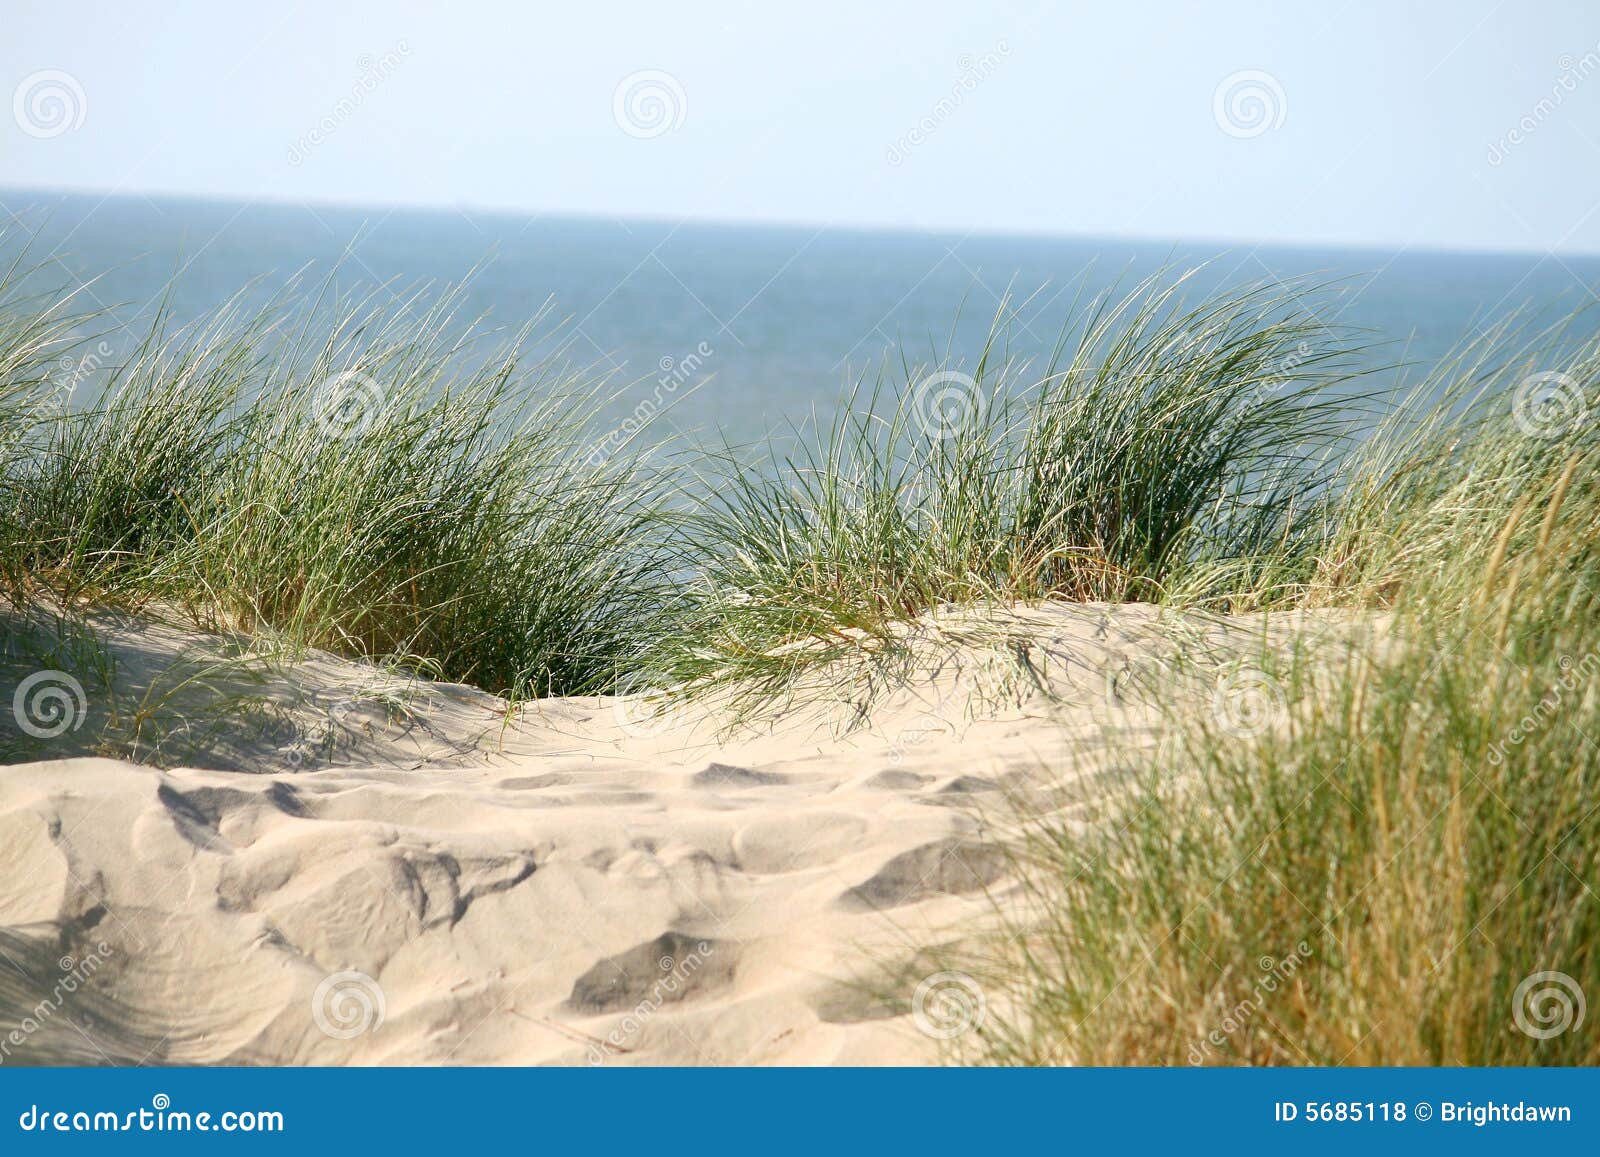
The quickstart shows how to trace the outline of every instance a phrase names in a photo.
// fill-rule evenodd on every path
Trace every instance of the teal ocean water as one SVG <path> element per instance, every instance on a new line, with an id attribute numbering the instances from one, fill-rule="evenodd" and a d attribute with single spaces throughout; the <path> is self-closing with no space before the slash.
<path id="1" fill-rule="evenodd" d="M 1511 309 L 1553 312 L 1574 309 L 1600 293 L 1600 259 L 1544 255 L 1204 245 L 1082 238 L 944 234 L 486 214 L 470 211 L 305 206 L 0 190 L 8 228 L 0 247 L 13 252 L 26 243 L 32 261 L 47 261 L 41 277 L 67 287 L 90 282 L 84 299 L 132 319 L 163 302 L 179 322 L 201 316 L 252 282 L 262 295 L 304 268 L 313 278 L 336 268 L 343 288 L 451 283 L 472 275 L 461 313 L 512 329 L 548 306 L 543 342 L 573 361 L 605 369 L 618 385 L 645 392 L 672 376 L 676 424 L 747 436 L 827 411 L 846 387 L 904 347 L 918 361 L 945 353 L 970 358 L 980 347 L 1003 294 L 1030 301 L 1012 328 L 1014 355 L 1045 355 L 1070 317 L 1075 297 L 1167 267 L 1208 263 L 1195 289 L 1255 280 L 1309 278 L 1329 284 L 1312 305 L 1319 317 L 1394 343 L 1386 356 L 1426 363 Z"/>

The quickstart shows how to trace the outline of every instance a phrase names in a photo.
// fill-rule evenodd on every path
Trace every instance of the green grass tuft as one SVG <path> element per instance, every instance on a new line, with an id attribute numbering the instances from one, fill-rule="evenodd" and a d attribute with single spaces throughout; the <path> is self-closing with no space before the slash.
<path id="1" fill-rule="evenodd" d="M 69 409 L 15 405 L 6 415 L 4 561 L 13 597 L 179 608 L 202 624 L 273 633 L 296 643 L 375 660 L 402 658 L 438 676 L 517 696 L 588 692 L 607 688 L 650 639 L 663 595 L 662 555 L 651 544 L 661 492 L 638 448 L 596 462 L 580 451 L 605 402 L 602 382 L 582 380 L 551 364 L 523 365 L 515 337 L 500 346 L 453 324 L 454 296 L 426 305 L 417 296 L 385 306 L 289 296 L 245 315 L 237 305 L 190 329 L 168 334 L 161 322 Z M 26 349 L 13 351 L 7 397 L 29 394 Z"/>
<path id="2" fill-rule="evenodd" d="M 681 555 L 701 579 L 690 591 L 690 624 L 665 654 L 666 682 L 780 693 L 814 667 L 891 649 L 900 625 L 944 604 L 1049 599 L 1114 601 L 1224 598 L 1243 603 L 1270 596 L 1267 586 L 1313 565 L 1307 527 L 1358 399 L 1350 388 L 1361 351 L 1343 334 L 1314 320 L 1298 298 L 1262 286 L 1188 305 L 1180 294 L 1184 280 L 1159 278 L 1088 304 L 1042 372 L 1005 358 L 1005 330 L 1016 318 L 1003 309 L 985 353 L 972 369 L 894 367 L 849 397 L 825 437 L 789 450 L 776 443 L 754 464 L 732 450 L 710 456 L 711 483 L 682 526 Z"/>
<path id="3" fill-rule="evenodd" d="M 1468 406 L 1424 411 L 1424 422 L 1398 424 L 1362 461 L 1387 463 L 1387 474 L 1343 495 L 1318 598 L 1390 607 L 1382 632 L 1348 655 L 1305 654 L 1322 678 L 1283 684 L 1290 705 L 1281 725 L 1250 741 L 1233 738 L 1208 714 L 1179 718 L 1180 742 L 1161 757 L 1136 760 L 1135 788 L 1099 837 L 1077 837 L 1049 818 L 1034 824 L 1024 852 L 1031 916 L 990 964 L 997 1016 L 977 1045 L 983 1059 L 1001 1063 L 1224 1064 L 1597 1064 L 1600 1038 L 1574 1024 L 1578 994 L 1600 992 L 1600 752 L 1590 740 L 1600 729 L 1600 437 L 1582 415 L 1598 403 L 1594 346 L 1555 358 L 1533 346 L 1488 362 L 1472 355 Z M 1569 420 L 1529 420 L 1530 365 L 1575 387 Z"/>

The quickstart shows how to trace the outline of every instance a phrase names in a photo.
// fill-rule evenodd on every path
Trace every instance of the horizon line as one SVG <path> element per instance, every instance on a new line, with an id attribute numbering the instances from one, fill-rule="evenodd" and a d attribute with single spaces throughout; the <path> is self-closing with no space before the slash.
<path id="1" fill-rule="evenodd" d="M 934 238 L 983 238 L 1187 246 L 1221 246 L 1224 253 L 1235 249 L 1328 249 L 1396 255 L 1407 253 L 1590 260 L 1600 258 L 1600 250 L 1523 248 L 1480 245 L 1297 238 L 1250 238 L 1209 234 L 1186 236 L 1146 233 L 1084 232 L 998 227 L 929 226 L 857 221 L 825 222 L 812 219 L 686 215 L 678 217 L 646 213 L 607 214 L 569 208 L 534 209 L 526 207 L 463 203 L 346 200 L 339 198 L 299 198 L 277 195 L 259 196 L 163 189 L 137 189 L 0 183 L 0 200 L 13 193 L 112 200 L 173 200 L 248 207 L 323 209 L 339 211 L 411 212 L 509 218 L 531 222 L 543 219 L 623 224 L 630 223 L 731 228 L 759 228 L 893 234 Z"/>

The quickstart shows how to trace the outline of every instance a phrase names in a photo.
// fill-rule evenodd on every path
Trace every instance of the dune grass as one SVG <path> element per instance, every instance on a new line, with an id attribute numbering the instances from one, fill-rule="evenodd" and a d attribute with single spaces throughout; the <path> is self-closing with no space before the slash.
<path id="1" fill-rule="evenodd" d="M 1289 701 L 1281 725 L 1248 742 L 1232 737 L 1209 715 L 1182 718 L 1178 744 L 1138 767 L 1136 787 L 1099 839 L 1076 837 L 1049 818 L 1032 823 L 1022 858 L 1030 915 L 986 965 L 997 1015 L 973 1043 L 977 1057 L 996 1063 L 1231 1064 L 1597 1064 L 1600 1036 L 1577 1024 L 1579 1002 L 1600 992 L 1600 755 L 1591 739 L 1600 733 L 1600 483 L 1600 439 L 1591 423 L 1600 358 L 1592 344 L 1553 362 L 1538 346 L 1491 358 L 1480 347 L 1447 369 L 1479 399 L 1454 413 L 1436 408 L 1367 452 L 1364 463 L 1388 462 L 1389 472 L 1342 496 L 1343 523 L 1327 542 L 1323 599 L 1388 603 L 1390 624 L 1309 682 L 1283 688 Z M 1529 403 L 1529 384 L 1544 378 L 1566 394 L 1554 410 Z"/>
<path id="2" fill-rule="evenodd" d="M 1337 661 L 1307 651 L 1279 726 L 1245 740 L 1205 714 L 1177 719 L 1174 743 L 1155 757 L 1130 753 L 1135 773 L 1120 816 L 1088 838 L 1047 817 L 1031 824 L 1020 853 L 1029 910 L 982 966 L 992 1012 L 970 1055 L 996 1063 L 1600 1063 L 1595 1033 L 1554 1032 L 1570 990 L 1600 994 L 1600 756 L 1600 606 L 1600 439 L 1593 430 L 1600 351 L 1554 332 L 1523 346 L 1496 330 L 1444 365 L 1419 397 L 1355 445 L 1367 351 L 1274 286 L 1190 302 L 1170 277 L 1076 307 L 1053 358 L 1035 367 L 1007 355 L 1008 311 L 976 365 L 899 363 L 857 389 L 822 436 L 774 443 L 759 462 L 733 448 L 669 464 L 640 441 L 594 456 L 604 385 L 519 356 L 457 321 L 453 297 L 410 296 L 394 304 L 293 294 L 173 332 L 162 323 L 85 378 L 70 406 L 52 404 L 62 360 L 90 339 L 93 318 L 0 288 L 0 589 L 17 606 L 154 608 L 522 696 L 659 686 L 770 698 L 811 675 L 892 653 L 906 625 L 946 605 L 1045 599 L 1162 601 L 1218 610 L 1326 604 L 1382 613 L 1383 630 Z"/>
<path id="3" fill-rule="evenodd" d="M 1362 348 L 1348 335 L 1315 320 L 1299 297 L 1276 286 L 1249 287 L 1195 304 L 1183 298 L 1185 277 L 1163 277 L 1079 305 L 1047 365 L 1036 367 L 1008 358 L 1004 347 L 1015 313 L 1003 306 L 986 349 L 971 371 L 902 362 L 851 395 L 823 436 L 774 441 L 760 460 L 732 452 L 711 456 L 711 483 L 682 525 L 681 555 L 699 579 L 689 591 L 688 627 L 666 649 L 667 682 L 779 693 L 813 668 L 885 653 L 904 623 L 942 605 L 1051 599 L 1116 601 L 1223 598 L 1246 604 L 1274 597 L 1271 586 L 1309 576 L 1311 518 L 1360 399 L 1355 390 Z"/>
<path id="4" fill-rule="evenodd" d="M 13 598 L 179 609 L 203 625 L 262 632 L 354 657 L 403 660 L 440 677 L 515 696 L 592 691 L 610 686 L 652 634 L 652 617 L 664 598 L 660 554 L 632 547 L 653 523 L 660 495 L 638 451 L 591 463 L 580 454 L 585 432 L 604 402 L 603 385 L 551 364 L 522 365 L 517 334 L 499 342 L 455 320 L 456 297 L 350 300 L 292 293 L 247 310 L 240 300 L 194 327 L 171 333 L 162 319 L 65 409 L 34 404 L 48 381 L 31 382 L 27 348 L 12 348 L 5 450 L 6 538 L 0 549 Z M 0 335 L 20 345 L 43 324 L 26 316 Z"/>
<path id="5" fill-rule="evenodd" d="M 63 364 L 72 364 L 72 354 L 90 339 L 86 329 L 94 323 L 93 314 L 79 307 L 73 294 L 25 290 L 24 286 L 39 270 L 26 264 L 26 250 L 0 272 L 0 462 L 6 467 L 0 471 L 0 595 L 19 590 L 31 580 L 31 556 L 20 546 L 26 539 L 21 508 L 29 494 L 13 467 L 34 452 L 33 438 L 43 418 L 59 410 L 63 396 L 55 380 Z"/>
<path id="6" fill-rule="evenodd" d="M 1004 353 L 1015 314 L 1003 308 L 985 355 L 967 372 L 949 361 L 897 367 L 851 394 L 825 437 L 750 462 L 742 452 L 705 453 L 666 473 L 637 437 L 606 456 L 584 455 L 604 406 L 603 386 L 551 365 L 519 365 L 520 333 L 496 345 L 457 318 L 453 294 L 348 299 L 290 289 L 264 304 L 245 294 L 202 322 L 175 332 L 161 318 L 120 357 L 81 376 L 69 407 L 10 406 L 6 414 L 4 566 L 14 595 L 180 608 L 204 625 L 268 632 L 350 656 L 408 662 L 435 675 L 521 696 L 647 685 L 697 692 L 729 687 L 765 699 L 838 658 L 882 656 L 903 624 L 942 604 L 1044 599 L 1264 598 L 1266 566 L 1305 570 L 1300 543 L 1351 406 L 1336 390 L 1355 375 L 1360 350 L 1279 287 L 1253 287 L 1193 305 L 1183 297 L 1185 277 L 1164 277 L 1079 305 L 1048 365 L 1029 367 Z M 50 385 L 34 365 L 77 330 L 19 304 L 7 313 L 7 398 L 27 398 Z"/>

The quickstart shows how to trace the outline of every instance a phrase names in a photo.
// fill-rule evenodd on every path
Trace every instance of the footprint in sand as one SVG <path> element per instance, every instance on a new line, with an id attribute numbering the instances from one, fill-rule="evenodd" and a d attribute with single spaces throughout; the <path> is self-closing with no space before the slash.
<path id="1" fill-rule="evenodd" d="M 879 910 L 901 906 L 939 895 L 957 895 L 978 891 L 1000 879 L 1008 867 L 1005 853 L 995 846 L 970 842 L 959 838 L 947 838 L 923 845 L 893 857 L 867 881 L 846 891 L 838 901 L 845 908 Z"/>
<path id="2" fill-rule="evenodd" d="M 615 956 L 600 960 L 576 980 L 566 1005 L 575 1012 L 596 1015 L 636 1008 L 646 1002 L 656 1006 L 692 999 L 727 987 L 733 981 L 738 949 L 737 942 L 695 937 L 669 930 L 658 937 Z"/>
<path id="3" fill-rule="evenodd" d="M 692 777 L 691 781 L 696 787 L 731 789 L 745 789 L 766 786 L 777 786 L 791 783 L 789 777 L 776 773 L 766 772 L 713 762 Z"/>

